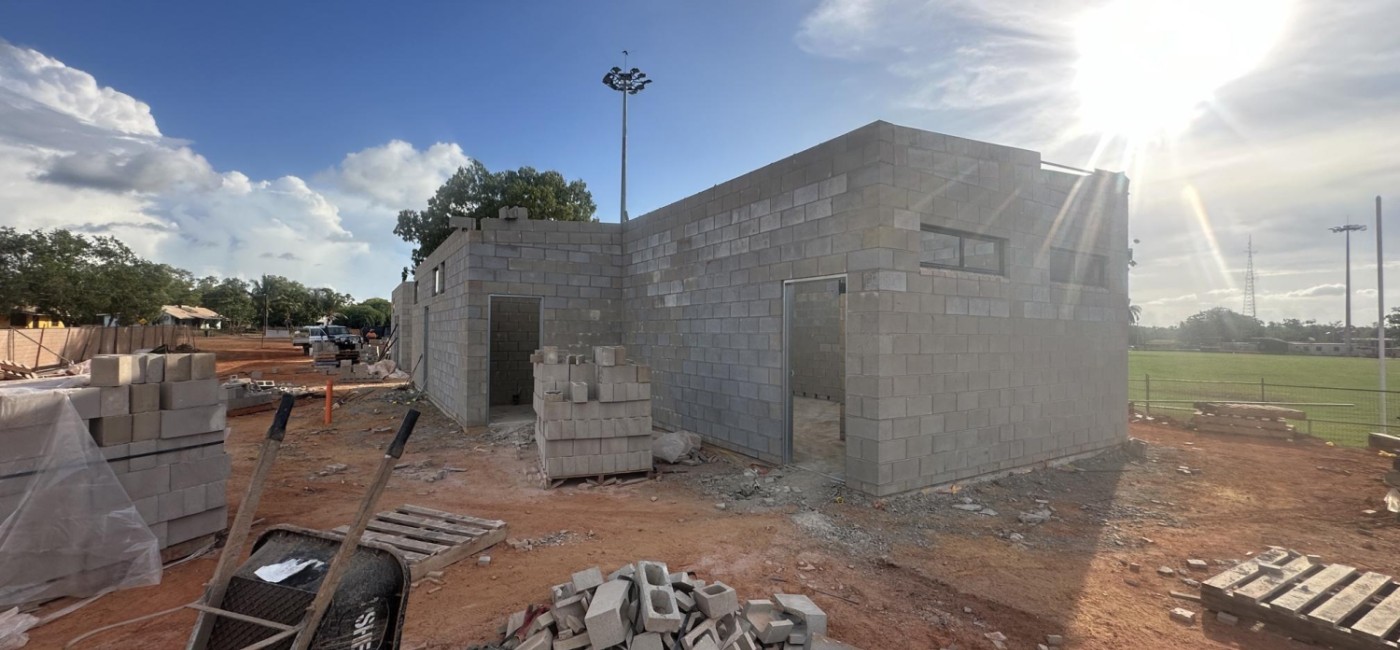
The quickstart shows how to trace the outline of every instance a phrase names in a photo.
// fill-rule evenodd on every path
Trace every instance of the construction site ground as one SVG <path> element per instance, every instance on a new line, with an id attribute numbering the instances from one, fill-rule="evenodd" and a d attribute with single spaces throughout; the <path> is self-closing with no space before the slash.
<path id="1" fill-rule="evenodd" d="M 1203 615 L 1190 627 L 1170 620 L 1172 607 L 1201 608 L 1168 592 L 1197 593 L 1183 578 L 1201 580 L 1251 553 L 1275 544 L 1388 574 L 1400 572 L 1400 530 L 1384 507 L 1381 477 L 1391 462 L 1369 451 L 1298 442 L 1211 437 L 1153 423 L 1133 423 L 1131 434 L 1149 443 L 1145 461 L 1114 451 L 1059 467 L 1041 468 L 982 483 L 880 499 L 857 495 L 803 470 L 764 467 L 742 457 L 707 448 L 715 462 L 670 468 L 655 481 L 598 487 L 575 481 L 551 491 L 531 475 L 537 459 L 526 430 L 480 427 L 463 430 L 410 390 L 372 384 L 340 392 L 332 426 L 322 425 L 322 402 L 301 400 L 259 509 L 254 535 L 277 523 L 327 529 L 350 522 L 369 476 L 404 412 L 412 406 L 425 414 L 378 509 L 410 504 L 508 521 L 512 541 L 492 547 L 489 567 L 468 559 L 447 569 L 442 584 L 420 583 L 410 597 L 402 648 L 456 649 L 493 639 L 505 617 L 533 602 L 547 602 L 549 587 L 588 565 L 610 570 L 624 562 L 651 558 L 735 586 L 746 599 L 783 591 L 806 593 L 830 614 L 829 635 L 862 648 L 993 648 L 987 633 L 1002 632 L 1009 648 L 1035 648 L 1049 634 L 1063 635 L 1068 648 L 1310 648 L 1249 624 L 1229 627 Z M 160 585 L 112 594 L 31 632 L 31 648 L 57 648 L 83 632 L 196 600 L 216 561 L 211 553 L 167 571 Z M 320 386 L 326 379 L 309 371 L 309 360 L 284 342 L 259 349 L 259 340 L 215 336 L 200 343 L 219 353 L 221 374 L 261 369 L 265 378 Z M 92 637 L 77 648 L 181 648 L 195 618 L 188 609 Z M 231 418 L 231 508 L 242 498 L 258 446 L 272 418 L 271 412 Z M 1045 505 L 1054 510 L 1049 522 L 1023 524 L 1019 518 Z M 1210 571 L 1187 571 L 1187 559 L 1207 560 Z M 1158 575 L 1161 566 L 1175 569 L 1175 577 Z"/>

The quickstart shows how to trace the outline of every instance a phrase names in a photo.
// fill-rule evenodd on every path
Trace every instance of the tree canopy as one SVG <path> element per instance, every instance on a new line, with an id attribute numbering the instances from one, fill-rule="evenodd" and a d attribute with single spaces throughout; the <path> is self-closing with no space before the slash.
<path id="1" fill-rule="evenodd" d="M 1217 307 L 1194 314 L 1182 322 L 1179 327 L 1179 337 L 1181 341 L 1199 345 L 1206 345 L 1229 341 L 1241 341 L 1260 336 L 1264 334 L 1264 325 L 1258 319 L 1238 313 L 1224 307 Z"/>
<path id="2" fill-rule="evenodd" d="M 591 194 L 582 180 L 568 181 L 557 171 L 539 171 L 531 167 L 492 173 L 479 161 L 474 160 L 468 165 L 460 168 L 435 193 L 424 210 L 403 210 L 398 215 L 394 233 L 406 241 L 417 245 L 412 254 L 413 263 L 416 267 L 451 234 L 449 219 L 453 217 L 467 217 L 478 220 L 497 217 L 501 207 L 521 206 L 528 209 L 530 219 L 569 221 L 592 221 L 596 210 Z"/>
<path id="3" fill-rule="evenodd" d="M 113 237 L 89 237 L 60 229 L 23 232 L 5 226 L 0 230 L 0 315 L 16 309 L 33 308 L 71 325 L 92 324 L 109 315 L 118 324 L 148 323 L 158 318 L 163 305 L 203 306 L 225 316 L 231 329 L 240 330 L 262 323 L 265 315 L 275 325 L 298 326 L 339 317 L 354 301 L 351 296 L 326 287 L 310 288 L 283 276 L 266 276 L 250 283 L 238 278 L 196 277 L 188 271 L 143 259 Z M 393 311 L 388 300 L 373 297 L 362 304 L 373 311 L 379 324 L 387 323 Z"/>

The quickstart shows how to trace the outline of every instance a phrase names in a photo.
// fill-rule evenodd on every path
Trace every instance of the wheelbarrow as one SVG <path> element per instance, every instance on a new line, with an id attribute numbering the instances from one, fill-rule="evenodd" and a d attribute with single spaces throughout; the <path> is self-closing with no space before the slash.
<path id="1" fill-rule="evenodd" d="M 213 576 L 202 599 L 187 606 L 200 612 L 186 648 L 190 650 L 397 650 L 410 588 L 410 571 L 405 559 L 394 548 L 360 540 L 420 414 L 410 409 L 376 471 L 353 521 L 344 535 L 289 526 L 273 527 L 259 536 L 247 561 L 238 565 L 267 476 L 280 447 L 294 398 L 284 397 L 263 444 L 245 496 L 236 515 Z"/>

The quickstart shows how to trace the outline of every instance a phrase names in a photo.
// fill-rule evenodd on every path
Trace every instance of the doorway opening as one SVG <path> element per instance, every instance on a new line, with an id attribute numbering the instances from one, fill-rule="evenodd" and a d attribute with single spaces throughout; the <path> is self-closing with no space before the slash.
<path id="1" fill-rule="evenodd" d="M 542 299 L 538 297 L 499 295 L 491 295 L 489 299 L 488 401 L 490 422 L 533 421 L 535 417 L 532 404 L 534 381 L 530 355 L 541 346 Z"/>
<path id="2" fill-rule="evenodd" d="M 846 456 L 845 431 L 845 380 L 846 280 L 843 276 L 791 281 L 785 285 L 784 316 L 786 339 L 788 438 L 788 459 L 793 465 L 837 479 L 844 479 Z"/>

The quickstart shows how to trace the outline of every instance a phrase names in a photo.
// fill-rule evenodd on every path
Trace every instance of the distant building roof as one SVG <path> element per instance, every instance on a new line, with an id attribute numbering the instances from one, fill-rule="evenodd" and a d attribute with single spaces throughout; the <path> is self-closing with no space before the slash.
<path id="1" fill-rule="evenodd" d="M 169 316 L 174 319 L 181 320 L 193 319 L 202 320 L 225 320 L 225 318 L 212 310 L 203 307 L 180 305 L 167 305 L 162 307 L 162 313 Z"/>

